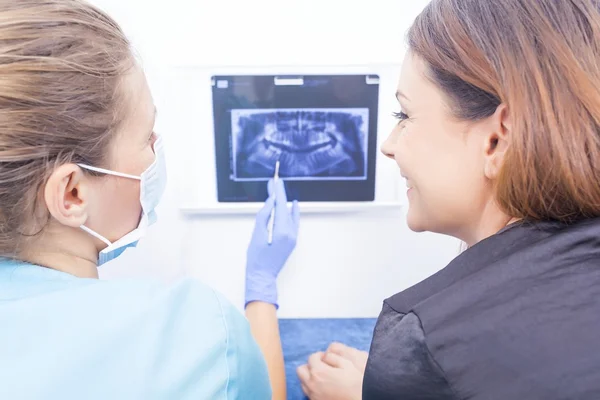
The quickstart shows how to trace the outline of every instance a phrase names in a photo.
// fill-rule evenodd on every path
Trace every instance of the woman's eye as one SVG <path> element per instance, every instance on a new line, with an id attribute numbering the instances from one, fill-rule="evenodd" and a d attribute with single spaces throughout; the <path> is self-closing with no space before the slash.
<path id="1" fill-rule="evenodd" d="M 395 112 L 394 111 L 393 116 L 401 122 L 409 118 L 404 112 Z"/>

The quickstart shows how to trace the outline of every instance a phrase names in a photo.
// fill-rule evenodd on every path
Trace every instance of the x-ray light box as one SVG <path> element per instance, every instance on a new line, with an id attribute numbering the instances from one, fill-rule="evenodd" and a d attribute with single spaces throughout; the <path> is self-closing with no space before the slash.
<path id="1" fill-rule="evenodd" d="M 285 183 L 289 199 L 319 202 L 374 202 L 379 88 L 379 76 L 358 74 L 354 75 L 226 75 L 212 77 L 212 92 L 217 190 L 218 202 L 226 203 L 263 202 L 266 198 L 268 180 L 273 176 L 276 162 L 280 161 L 279 176 Z"/>

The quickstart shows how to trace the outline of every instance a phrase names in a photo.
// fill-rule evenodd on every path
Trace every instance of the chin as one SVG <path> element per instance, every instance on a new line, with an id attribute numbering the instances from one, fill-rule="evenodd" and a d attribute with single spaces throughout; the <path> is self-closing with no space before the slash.
<path id="1" fill-rule="evenodd" d="M 423 218 L 409 208 L 406 219 L 407 225 L 410 230 L 418 233 L 427 231 L 426 225 Z"/>

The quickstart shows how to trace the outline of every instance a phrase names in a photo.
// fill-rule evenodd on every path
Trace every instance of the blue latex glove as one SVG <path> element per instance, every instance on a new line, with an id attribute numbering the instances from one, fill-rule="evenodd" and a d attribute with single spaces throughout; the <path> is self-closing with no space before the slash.
<path id="1" fill-rule="evenodd" d="M 278 308 L 278 297 L 276 279 L 295 247 L 297 238 L 299 223 L 299 209 L 297 201 L 293 201 L 292 210 L 288 209 L 284 183 L 280 178 L 275 184 L 272 178 L 268 183 L 268 190 L 269 196 L 264 205 L 257 215 L 253 234 L 247 252 L 245 304 L 255 301 L 261 301 L 273 304 Z M 272 208 L 275 208 L 273 230 L 272 243 L 268 245 L 268 226 Z"/>

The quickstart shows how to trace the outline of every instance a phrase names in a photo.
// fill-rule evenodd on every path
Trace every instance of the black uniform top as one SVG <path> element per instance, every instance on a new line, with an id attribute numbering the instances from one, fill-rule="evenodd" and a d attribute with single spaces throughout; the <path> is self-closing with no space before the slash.
<path id="1" fill-rule="evenodd" d="M 363 400 L 395 399 L 460 399 L 511 400 L 600 399 L 600 219 L 592 219 L 568 226 L 557 223 L 517 223 L 484 240 L 462 253 L 445 268 L 422 282 L 385 300 L 375 329 L 363 385 Z"/>

